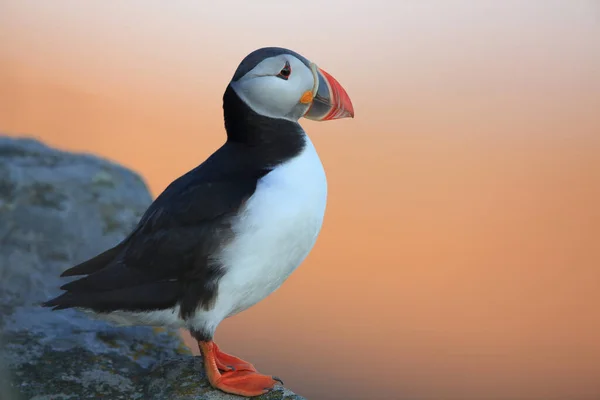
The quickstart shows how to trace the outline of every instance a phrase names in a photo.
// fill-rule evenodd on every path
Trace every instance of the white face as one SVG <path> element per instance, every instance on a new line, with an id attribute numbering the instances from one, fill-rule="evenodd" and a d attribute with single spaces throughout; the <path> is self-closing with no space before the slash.
<path id="1" fill-rule="evenodd" d="M 231 86 L 241 99 L 258 114 L 274 118 L 283 118 L 294 121 L 298 121 L 308 109 L 311 103 L 303 104 L 300 100 L 305 92 L 313 90 L 315 80 L 312 70 L 301 61 L 292 55 L 284 54 L 265 59 L 236 82 L 232 82 Z M 284 79 L 287 74 L 286 64 L 289 65 L 289 76 Z"/>

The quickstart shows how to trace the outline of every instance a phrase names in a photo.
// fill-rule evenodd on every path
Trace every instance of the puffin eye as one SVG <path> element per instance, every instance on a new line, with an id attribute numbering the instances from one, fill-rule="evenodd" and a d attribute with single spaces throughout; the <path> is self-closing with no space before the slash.
<path id="1" fill-rule="evenodd" d="M 287 80 L 291 74 L 292 71 L 289 62 L 286 61 L 286 63 L 283 69 L 278 73 L 277 77 L 281 78 L 282 79 Z"/>

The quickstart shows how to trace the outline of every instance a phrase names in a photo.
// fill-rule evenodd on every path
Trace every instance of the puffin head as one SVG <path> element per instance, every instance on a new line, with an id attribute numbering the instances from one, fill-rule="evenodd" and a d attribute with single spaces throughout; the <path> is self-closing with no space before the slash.
<path id="1" fill-rule="evenodd" d="M 230 83 L 232 89 L 242 101 L 256 113 L 267 117 L 290 120 L 296 122 L 302 117 L 318 121 L 325 121 L 354 116 L 353 106 L 347 93 L 337 80 L 315 64 L 299 54 L 287 49 L 275 47 L 266 47 L 254 51 L 245 57 L 238 67 Z"/>

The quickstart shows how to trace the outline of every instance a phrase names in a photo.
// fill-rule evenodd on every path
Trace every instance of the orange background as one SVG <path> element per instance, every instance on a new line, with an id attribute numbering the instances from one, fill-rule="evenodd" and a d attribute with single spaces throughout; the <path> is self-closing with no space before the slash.
<path id="1" fill-rule="evenodd" d="M 413 1 L 286 1 L 65 1 L 3 0 L 0 4 L 0 131 L 13 135 L 32 135 L 60 148 L 97 153 L 141 172 L 155 196 L 172 180 L 201 162 L 224 141 L 221 95 L 240 60 L 257 47 L 276 45 L 296 50 L 328 71 L 344 85 L 353 100 L 357 118 L 324 123 L 302 121 L 317 147 L 328 174 L 330 195 L 323 231 L 312 254 L 279 291 L 250 310 L 223 323 L 216 335 L 222 349 L 252 361 L 261 371 L 281 376 L 290 388 L 311 399 L 434 399 L 571 400 L 600 398 L 600 4 L 597 0 Z"/>

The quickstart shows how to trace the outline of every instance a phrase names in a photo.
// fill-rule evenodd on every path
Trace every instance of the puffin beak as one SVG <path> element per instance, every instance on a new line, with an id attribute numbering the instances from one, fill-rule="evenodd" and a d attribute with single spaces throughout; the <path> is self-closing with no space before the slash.
<path id="1" fill-rule="evenodd" d="M 312 101 L 308 110 L 304 115 L 305 118 L 317 121 L 325 121 L 339 119 L 349 117 L 354 118 L 354 112 L 352 103 L 347 93 L 338 81 L 325 71 L 314 64 L 311 65 L 315 80 L 315 84 L 312 92 L 306 92 L 302 102 L 309 102 L 305 100 L 311 99 Z"/>

